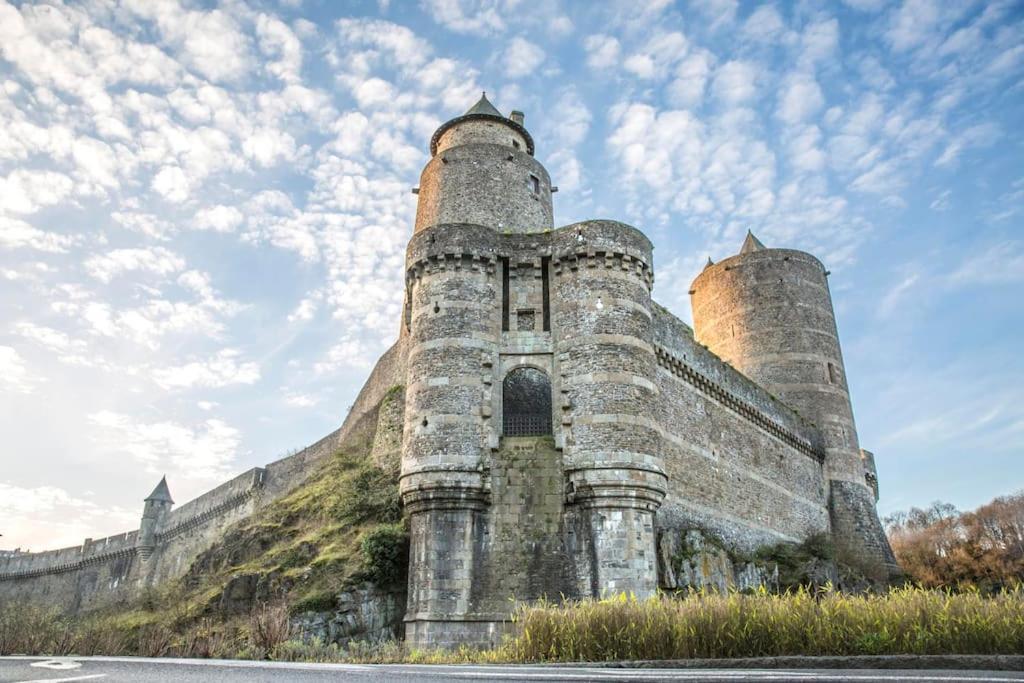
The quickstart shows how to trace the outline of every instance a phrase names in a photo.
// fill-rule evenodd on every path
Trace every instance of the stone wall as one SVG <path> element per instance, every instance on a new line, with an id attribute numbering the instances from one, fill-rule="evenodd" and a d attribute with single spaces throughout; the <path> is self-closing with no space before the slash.
<path id="1" fill-rule="evenodd" d="M 662 308 L 656 308 L 654 341 L 659 350 L 658 384 L 661 398 L 654 413 L 663 430 L 664 460 L 670 483 L 667 499 L 658 513 L 659 528 L 704 528 L 737 549 L 746 551 L 782 540 L 801 541 L 811 534 L 829 530 L 826 483 L 822 465 L 823 450 L 819 433 L 786 406 L 693 340 L 691 329 Z"/>

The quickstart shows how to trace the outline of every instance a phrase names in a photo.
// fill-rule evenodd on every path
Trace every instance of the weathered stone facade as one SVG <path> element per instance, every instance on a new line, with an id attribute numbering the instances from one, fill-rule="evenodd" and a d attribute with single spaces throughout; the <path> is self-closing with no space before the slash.
<path id="1" fill-rule="evenodd" d="M 179 576 L 220 527 L 296 484 L 309 463 L 337 444 L 372 409 L 380 412 L 371 458 L 384 469 L 400 468 L 400 488 L 411 533 L 405 636 L 414 647 L 495 643 L 516 602 L 630 592 L 643 597 L 661 588 L 749 586 L 774 580 L 762 568 L 733 562 L 713 548 L 693 560 L 673 559 L 694 528 L 741 554 L 775 543 L 830 533 L 847 559 L 880 577 L 897 571 L 875 509 L 878 485 L 873 455 L 859 448 L 825 270 L 819 260 L 803 252 L 766 248 L 750 235 L 740 254 L 707 267 L 692 286 L 696 333 L 652 300 L 654 274 L 651 242 L 637 229 L 615 221 L 597 219 L 553 229 L 550 177 L 536 159 L 521 113 L 505 118 L 484 98 L 466 114 L 442 125 L 431 142 L 432 158 L 422 173 L 415 229 L 407 249 L 404 306 L 398 342 L 379 362 L 342 428 L 306 452 L 250 472 L 179 509 L 171 509 L 159 488 L 147 501 L 141 530 L 78 549 L 0 558 L 0 597 L 55 591 L 82 597 L 75 583 L 88 580 L 114 591 L 119 581 L 135 585 Z M 352 607 L 348 616 L 309 615 L 308 633 L 354 635 L 364 620 L 375 634 L 385 633 L 396 611 Z M 404 385 L 404 401 L 387 402 L 387 389 Z M 91 578 L 85 569 L 98 551 L 102 572 Z"/>
<path id="2" fill-rule="evenodd" d="M 552 228 L 549 176 L 532 157 L 533 143 L 519 116 L 504 118 L 484 98 L 465 115 L 443 124 L 431 144 L 432 157 L 421 178 L 416 229 L 407 251 L 406 304 L 402 333 L 409 341 L 401 488 L 412 530 L 406 638 L 418 646 L 495 642 L 514 601 L 630 592 L 644 596 L 665 585 L 694 585 L 696 568 L 670 570 L 659 554 L 688 529 L 703 529 L 738 552 L 831 532 L 847 557 L 882 576 L 897 570 L 874 508 L 877 480 L 872 458 L 857 443 L 825 270 L 817 259 L 801 252 L 765 248 L 751 236 L 738 256 L 707 268 L 692 286 L 697 333 L 652 301 L 653 273 L 652 245 L 640 231 L 619 222 L 600 220 Z M 702 580 L 711 585 L 742 585 L 762 579 L 754 567 L 721 566 Z M 532 370 L 540 414 L 520 414 L 524 367 Z M 541 430 L 528 439 L 522 428 Z"/>

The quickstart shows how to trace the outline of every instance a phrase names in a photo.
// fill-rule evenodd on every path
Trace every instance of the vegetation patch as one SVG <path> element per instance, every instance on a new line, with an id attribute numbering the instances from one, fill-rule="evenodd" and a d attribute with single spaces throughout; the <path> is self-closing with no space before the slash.
<path id="1" fill-rule="evenodd" d="M 589 600 L 562 606 L 542 605 L 522 608 L 516 615 L 516 637 L 504 646 L 508 660 L 521 662 L 712 658 L 800 655 L 965 654 L 1016 654 L 1024 651 L 1024 593 L 1017 589 L 988 599 L 976 593 L 957 594 L 908 588 L 881 595 L 855 595 L 801 589 L 776 596 L 763 591 L 755 594 L 693 593 L 681 600 L 662 596 L 641 600 L 625 596 L 607 600 Z"/>
<path id="2" fill-rule="evenodd" d="M 288 609 L 281 602 L 257 606 L 249 615 L 225 621 L 200 618 L 181 631 L 162 621 L 137 621 L 103 614 L 75 620 L 43 609 L 21 606 L 0 611 L 0 655 L 17 654 L 59 655 L 78 654 L 251 658 L 289 661 L 383 663 L 539 662 L 751 657 L 796 655 L 1013 654 L 1024 652 L 1024 591 L 1017 589 L 987 597 L 976 591 L 959 593 L 907 587 L 884 594 L 847 595 L 832 591 L 798 590 L 776 596 L 763 591 L 754 594 L 693 592 L 679 598 L 662 595 L 642 601 L 625 595 L 610 599 L 581 601 L 563 605 L 541 604 L 520 608 L 513 617 L 512 634 L 502 646 L 491 650 L 413 651 L 400 642 L 339 645 L 299 641 L 290 630 Z"/>

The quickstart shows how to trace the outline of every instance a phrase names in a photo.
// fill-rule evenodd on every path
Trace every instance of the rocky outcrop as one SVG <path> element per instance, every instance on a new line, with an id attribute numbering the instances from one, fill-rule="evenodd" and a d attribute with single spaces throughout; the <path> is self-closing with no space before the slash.
<path id="1" fill-rule="evenodd" d="M 779 574 L 777 565 L 738 560 L 717 542 L 696 529 L 681 530 L 667 529 L 660 532 L 658 542 L 658 566 L 660 587 L 665 590 L 711 590 L 723 593 L 732 590 L 749 591 L 764 587 L 769 590 L 779 590 Z"/>
<path id="2" fill-rule="evenodd" d="M 335 643 L 343 647 L 351 642 L 372 643 L 396 639 L 402 636 L 402 621 L 405 614 L 406 594 L 404 590 L 383 590 L 371 584 L 365 585 L 340 593 L 337 598 L 337 608 L 332 611 L 311 611 L 302 613 L 292 618 L 292 629 L 303 641 L 310 642 L 315 640 L 325 644 Z"/>

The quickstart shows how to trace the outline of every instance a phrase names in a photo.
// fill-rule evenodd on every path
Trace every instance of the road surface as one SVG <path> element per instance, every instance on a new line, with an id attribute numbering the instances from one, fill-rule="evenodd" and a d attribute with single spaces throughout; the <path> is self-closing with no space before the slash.
<path id="1" fill-rule="evenodd" d="M 256 683 L 275 681 L 311 683 L 330 681 L 381 682 L 502 681 L 506 682 L 571 681 L 640 681 L 647 682 L 672 681 L 829 683 L 841 681 L 891 683 L 934 681 L 973 683 L 1007 683 L 1024 680 L 1024 672 L 983 671 L 841 670 L 625 669 L 586 667 L 504 666 L 376 665 L 322 664 L 212 660 L 97 657 L 46 658 L 33 657 L 0 657 L 0 682 L 75 683 L 79 681 L 105 683 Z"/>

